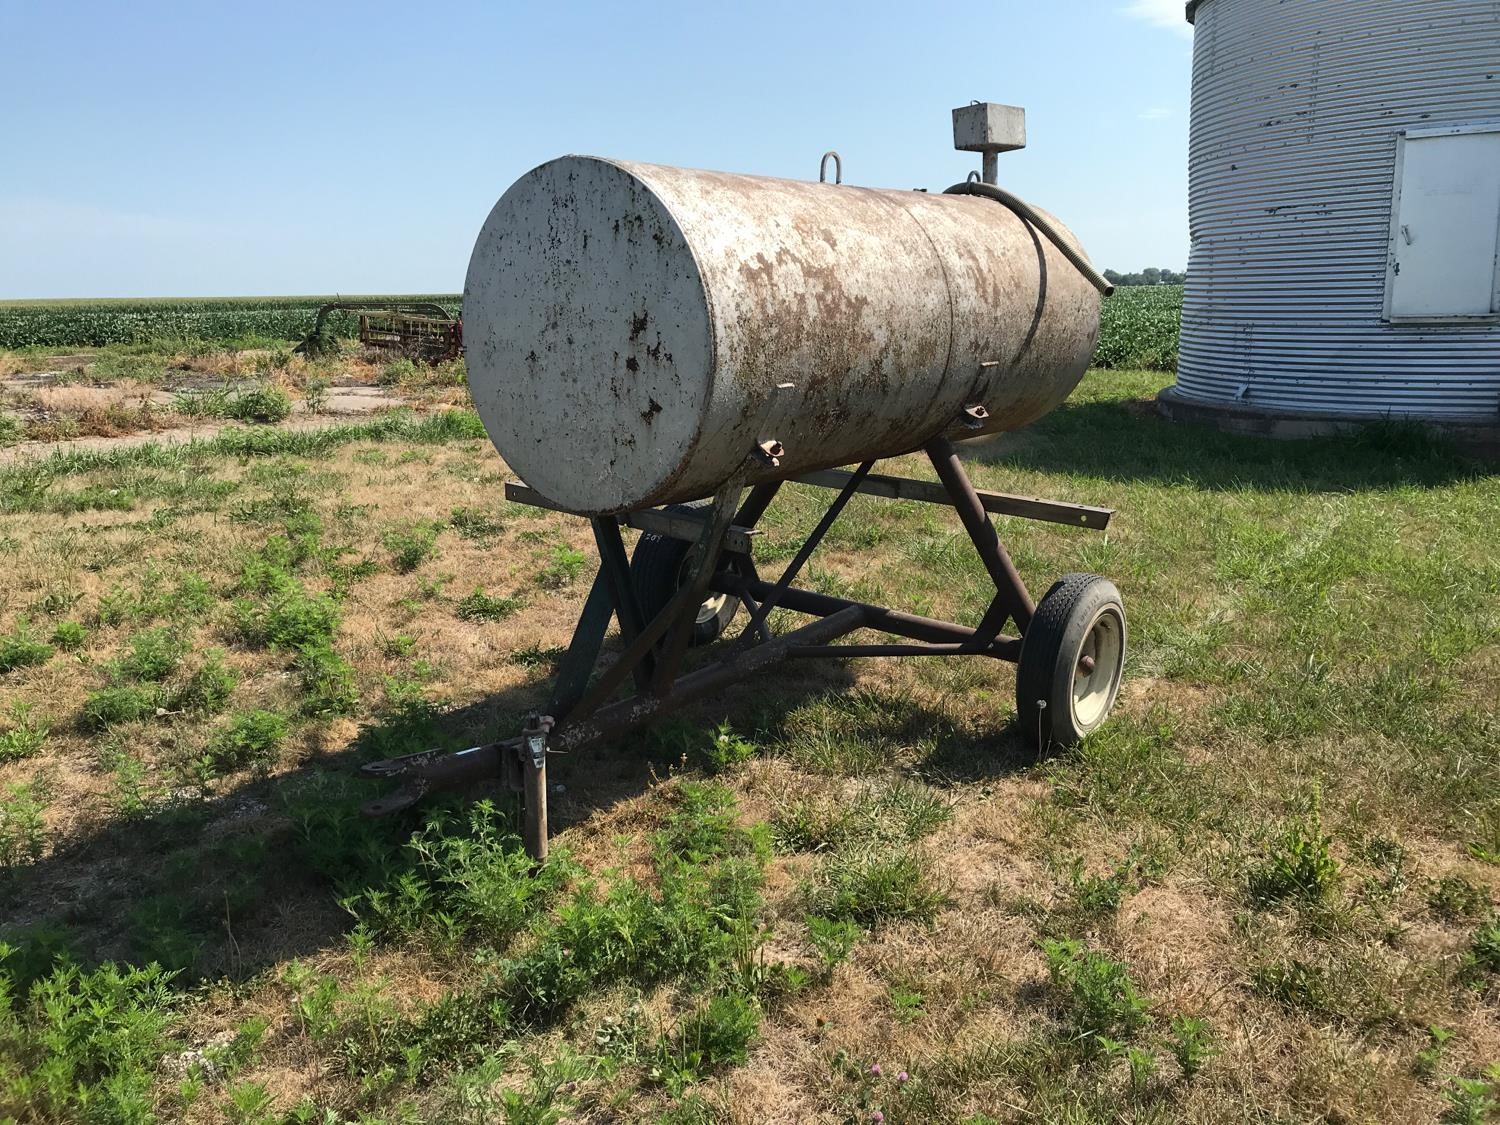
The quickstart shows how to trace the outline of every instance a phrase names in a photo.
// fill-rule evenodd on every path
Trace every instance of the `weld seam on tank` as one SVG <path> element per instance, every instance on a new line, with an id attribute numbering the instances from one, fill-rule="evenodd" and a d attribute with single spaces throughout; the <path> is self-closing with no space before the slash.
<path id="1" fill-rule="evenodd" d="M 968 181 L 954 185 L 945 190 L 944 194 L 973 195 L 989 198 L 1007 207 L 1024 220 L 1039 229 L 1097 290 L 1106 296 L 1113 295 L 1114 286 L 1098 273 L 1061 235 L 1051 224 L 1022 199 L 992 184 Z"/>
<path id="2" fill-rule="evenodd" d="M 944 376 L 945 380 L 952 375 L 954 344 L 958 318 L 957 299 L 952 277 L 937 241 L 927 227 L 905 201 L 898 203 L 894 200 L 890 200 L 891 204 L 900 208 L 922 233 L 932 251 L 935 260 L 943 278 L 948 305 L 948 331 L 947 346 L 944 364 Z"/>

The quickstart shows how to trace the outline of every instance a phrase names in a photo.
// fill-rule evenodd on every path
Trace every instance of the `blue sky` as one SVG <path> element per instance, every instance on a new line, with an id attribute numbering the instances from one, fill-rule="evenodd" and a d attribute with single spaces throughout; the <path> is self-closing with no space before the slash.
<path id="1" fill-rule="evenodd" d="M 1186 259 L 1186 139 L 1191 40 L 1179 0 L 993 0 L 978 4 L 765 2 L 480 4 L 80 3 L 63 0 L 0 0 L 0 298 L 459 291 L 474 237 L 493 202 L 521 172 L 568 151 L 809 180 L 825 148 L 843 153 L 846 181 L 873 186 L 942 188 L 966 175 L 978 156 L 953 152 L 949 109 L 977 98 L 1027 106 L 1030 148 L 1001 157 L 1001 181 L 1070 224 L 1103 268 L 1182 267 Z"/>

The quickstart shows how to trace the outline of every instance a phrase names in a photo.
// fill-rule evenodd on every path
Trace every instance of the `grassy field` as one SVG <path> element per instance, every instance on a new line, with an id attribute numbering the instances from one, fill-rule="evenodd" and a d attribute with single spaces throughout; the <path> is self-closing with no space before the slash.
<path id="1" fill-rule="evenodd" d="M 173 341 L 271 343 L 301 339 L 311 330 L 316 308 L 334 297 L 290 297 L 280 298 L 0 301 L 0 349 L 98 346 Z M 1135 287 L 1122 287 L 1106 301 L 1096 364 L 1101 367 L 1175 370 L 1182 286 Z M 402 299 L 434 301 L 456 311 L 461 301 L 459 295 L 426 295 Z M 333 325 L 344 335 L 355 335 L 358 326 L 347 317 Z"/>
<path id="2" fill-rule="evenodd" d="M 1075 752 L 1038 758 L 1012 726 L 1012 672 L 990 662 L 888 661 L 802 666 L 757 679 L 650 735 L 552 767 L 555 856 L 534 874 L 519 855 L 514 806 L 499 792 L 442 800 L 390 821 L 361 820 L 356 805 L 382 790 L 350 775 L 358 761 L 510 733 L 545 690 L 592 573 L 586 524 L 502 501 L 506 471 L 469 411 L 398 415 L 317 431 L 232 429 L 203 444 L 81 453 L 0 468 L 0 936 L 0 1117 L 47 1122 L 729 1122 L 1484 1121 L 1500 1100 L 1500 764 L 1500 557 L 1500 482 L 1418 432 L 1389 426 L 1314 444 L 1275 444 L 1168 425 L 1149 410 L 1159 374 L 1095 372 L 1067 405 L 1027 431 L 968 448 L 979 485 L 1119 508 L 1108 535 L 1001 519 L 1001 532 L 1036 593 L 1070 569 L 1109 574 L 1124 591 L 1132 629 L 1127 681 L 1115 717 Z M 856 498 L 811 570 L 814 585 L 941 616 L 982 611 L 986 580 L 953 516 L 921 505 Z M 794 486 L 772 511 L 760 555 L 789 557 L 828 497 Z"/>
<path id="3" fill-rule="evenodd" d="M 0 301 L 0 349 L 94 347 L 125 344 L 245 341 L 254 344 L 303 339 L 312 329 L 318 308 L 326 303 L 370 295 L 221 298 L 75 299 Z M 456 294 L 373 297 L 378 300 L 432 301 L 456 311 L 461 300 Z M 336 315 L 329 323 L 334 330 L 348 337 L 358 333 L 354 318 Z"/>

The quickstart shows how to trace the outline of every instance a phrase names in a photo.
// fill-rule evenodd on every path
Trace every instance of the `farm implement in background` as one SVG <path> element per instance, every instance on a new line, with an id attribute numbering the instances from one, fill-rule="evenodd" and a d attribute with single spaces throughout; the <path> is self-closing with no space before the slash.
<path id="1" fill-rule="evenodd" d="M 435 365 L 459 357 L 462 351 L 462 321 L 436 302 L 368 301 L 328 302 L 318 309 L 313 329 L 295 350 L 311 357 L 335 350 L 337 346 L 329 319 L 336 314 L 343 313 L 358 318 L 358 338 L 363 346 L 391 351 Z"/>

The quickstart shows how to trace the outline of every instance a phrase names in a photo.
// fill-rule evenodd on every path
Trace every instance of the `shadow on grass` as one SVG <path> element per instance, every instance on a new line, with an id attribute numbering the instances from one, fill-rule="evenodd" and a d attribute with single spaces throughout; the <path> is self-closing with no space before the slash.
<path id="1" fill-rule="evenodd" d="M 1493 472 L 1462 454 L 1454 445 L 1420 424 L 1394 420 L 1378 421 L 1337 436 L 1291 441 L 1221 433 L 1211 428 L 1169 421 L 1156 413 L 1154 401 L 1134 398 L 1069 402 L 1022 432 L 980 439 L 963 445 L 965 460 L 1037 471 L 1127 482 L 1178 485 L 1208 490 L 1239 490 L 1345 492 L 1406 486 L 1437 487 Z"/>
<path id="2" fill-rule="evenodd" d="M 48 971 L 55 957 L 64 954 L 86 968 L 108 960 L 136 964 L 156 962 L 180 972 L 179 985 L 212 979 L 246 980 L 283 961 L 338 951 L 354 917 L 340 905 L 344 899 L 394 887 L 418 863 L 407 841 L 436 817 L 466 823 L 451 814 L 482 798 L 493 800 L 504 831 L 519 832 L 520 803 L 495 782 L 431 796 L 412 809 L 376 820 L 362 815 L 359 805 L 395 786 L 358 775 L 360 763 L 435 748 L 456 750 L 517 732 L 527 711 L 545 705 L 551 678 L 540 674 L 529 682 L 465 706 L 443 708 L 415 698 L 393 700 L 370 716 L 346 749 L 313 755 L 291 770 L 215 789 L 206 796 L 176 790 L 73 836 L 37 863 L 0 873 L 0 940 L 14 947 L 5 965 L 19 988 Z M 549 807 L 554 832 L 588 822 L 594 815 L 642 792 L 656 775 L 683 763 L 685 747 L 680 737 L 660 737 L 649 730 L 577 756 L 558 755 L 549 762 L 549 782 L 559 788 Z M 718 700 L 677 712 L 675 728 L 710 732 L 722 721 L 745 733 L 772 727 L 812 699 L 846 690 L 852 674 L 843 663 L 821 662 L 818 671 L 782 668 L 736 686 Z"/>

